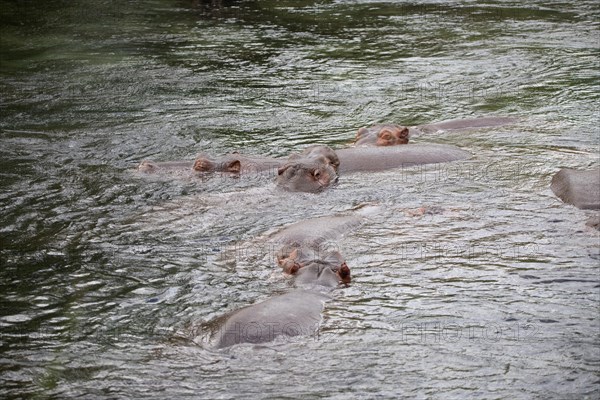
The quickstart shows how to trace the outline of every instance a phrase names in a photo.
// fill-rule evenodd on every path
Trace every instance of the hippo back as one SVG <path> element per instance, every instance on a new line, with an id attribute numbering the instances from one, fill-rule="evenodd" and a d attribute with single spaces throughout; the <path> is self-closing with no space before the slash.
<path id="1" fill-rule="evenodd" d="M 518 122 L 518 118 L 512 117 L 479 117 L 481 118 L 463 119 L 456 119 L 443 121 L 431 124 L 422 125 L 417 127 L 424 131 L 454 130 L 471 129 L 489 127 L 493 127 L 512 124 Z"/>
<path id="2" fill-rule="evenodd" d="M 600 168 L 587 171 L 582 171 L 571 169 L 562 169 L 552 178 L 551 189 L 560 199 L 566 203 L 571 204 L 581 209 L 600 209 Z"/>
<path id="3" fill-rule="evenodd" d="M 295 290 L 288 293 L 274 297 L 262 302 L 237 310 L 214 321 L 211 325 L 213 343 L 218 349 L 241 343 L 264 343 L 272 341 L 281 335 L 290 337 L 302 335 L 306 336 L 315 334 L 321 321 L 321 314 L 325 302 L 330 298 L 320 292 L 301 290 Z"/>
<path id="4" fill-rule="evenodd" d="M 437 144 L 407 144 L 409 145 L 384 147 L 360 147 L 341 149 L 336 151 L 340 160 L 340 165 L 339 169 L 341 174 L 350 172 L 369 171 L 378 171 L 424 164 L 448 162 L 468 158 L 471 154 L 454 146 Z"/>
<path id="5" fill-rule="evenodd" d="M 359 216 L 351 215 L 349 216 L 319 217 L 292 224 L 274 235 L 271 240 L 291 247 L 298 246 L 317 247 L 322 248 L 329 242 L 337 241 L 345 234 L 362 223 L 362 218 Z"/>

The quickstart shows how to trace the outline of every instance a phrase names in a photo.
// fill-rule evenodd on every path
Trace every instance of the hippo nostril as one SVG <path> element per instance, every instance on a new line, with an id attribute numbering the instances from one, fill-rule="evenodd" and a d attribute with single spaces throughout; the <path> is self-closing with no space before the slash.
<path id="1" fill-rule="evenodd" d="M 292 274 L 292 275 L 297 273 L 300 268 L 300 265 L 296 263 L 295 262 L 293 266 L 292 266 L 290 270 L 290 274 Z"/>
<path id="2" fill-rule="evenodd" d="M 340 267 L 338 271 L 337 272 L 340 279 L 342 283 L 347 284 L 351 282 L 350 270 L 346 263 L 344 262 Z"/>

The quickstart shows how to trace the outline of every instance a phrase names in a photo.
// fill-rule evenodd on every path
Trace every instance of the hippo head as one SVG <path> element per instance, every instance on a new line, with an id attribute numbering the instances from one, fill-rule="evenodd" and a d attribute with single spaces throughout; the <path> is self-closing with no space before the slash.
<path id="1" fill-rule="evenodd" d="M 365 145 L 388 146 L 394 145 L 407 144 L 409 140 L 409 128 L 395 125 L 378 125 L 370 128 L 360 128 L 357 133 L 355 141 L 355 145 Z"/>
<path id="2" fill-rule="evenodd" d="M 239 173 L 241 170 L 241 164 L 240 160 L 234 157 L 227 158 L 223 158 L 218 160 L 212 159 L 208 157 L 203 155 L 199 155 L 194 162 L 193 169 L 200 172 L 224 172 Z"/>
<path id="3" fill-rule="evenodd" d="M 155 172 L 158 168 L 158 167 L 154 162 L 147 160 L 143 160 L 137 168 L 139 172 L 150 173 L 151 173 Z"/>
<path id="4" fill-rule="evenodd" d="M 329 287 L 336 287 L 340 283 L 347 285 L 350 283 L 350 270 L 345 263 L 341 266 L 333 267 L 325 263 L 318 261 L 314 261 L 299 270 L 296 274 L 296 284 L 301 285 L 317 285 Z"/>
<path id="5" fill-rule="evenodd" d="M 322 145 L 314 145 L 306 148 L 300 153 L 295 155 L 291 155 L 287 160 L 302 159 L 311 159 L 317 162 L 325 163 L 331 165 L 337 173 L 340 162 L 338 156 L 333 149 L 328 146 Z"/>
<path id="6" fill-rule="evenodd" d="M 295 247 L 291 250 L 284 248 L 281 253 L 277 258 L 278 263 L 282 268 L 285 273 L 299 276 L 298 283 L 311 284 L 317 283 L 326 286 L 336 286 L 339 282 L 348 285 L 351 281 L 350 270 L 340 253 L 337 251 L 328 251 L 323 253 Z"/>
<path id="7" fill-rule="evenodd" d="M 310 192 L 314 193 L 322 191 L 333 183 L 337 182 L 338 177 L 334 168 L 328 163 L 312 160 L 300 160 L 296 161 L 290 161 L 278 169 L 278 173 L 277 184 L 286 190 L 300 192 Z"/>
<path id="8" fill-rule="evenodd" d="M 314 146 L 309 146 L 300 153 L 291 155 L 286 163 L 278 171 L 278 185 L 290 191 L 319 192 L 338 180 L 337 172 L 340 162 L 338 156 L 330 147 L 322 145 L 316 145 Z"/>

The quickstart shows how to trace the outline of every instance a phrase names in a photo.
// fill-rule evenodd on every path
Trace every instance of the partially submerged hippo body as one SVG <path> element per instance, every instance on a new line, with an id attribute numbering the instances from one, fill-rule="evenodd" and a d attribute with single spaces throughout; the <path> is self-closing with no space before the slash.
<path id="1" fill-rule="evenodd" d="M 277 186 L 288 191 L 309 192 L 318 193 L 338 181 L 338 174 L 366 171 L 379 171 L 425 164 L 446 162 L 464 159 L 469 157 L 468 153 L 454 146 L 437 144 L 422 144 L 398 145 L 408 143 L 408 137 L 415 132 L 441 130 L 463 129 L 502 125 L 517 121 L 513 117 L 488 117 L 475 119 L 443 121 L 439 123 L 410 128 L 391 125 L 378 125 L 371 128 L 361 128 L 357 134 L 356 147 L 340 149 L 335 151 L 324 145 L 309 146 L 300 153 L 290 155 L 287 159 L 249 156 L 233 153 L 218 157 L 210 157 L 202 154 L 193 162 L 161 162 L 143 161 L 137 169 L 142 172 L 180 171 L 195 172 L 222 172 L 238 174 L 277 171 Z"/>
<path id="2" fill-rule="evenodd" d="M 294 247 L 301 246 L 313 248 L 318 250 L 321 249 L 329 248 L 328 244 L 332 244 L 341 239 L 344 234 L 359 226 L 364 221 L 360 216 L 352 215 L 346 216 L 336 216 L 318 217 L 292 224 L 271 236 L 269 240 L 273 242 Z"/>
<path id="3" fill-rule="evenodd" d="M 354 144 L 357 145 L 391 146 L 396 145 L 408 144 L 409 138 L 409 128 L 396 125 L 376 125 L 368 128 L 363 127 L 358 130 Z"/>
<path id="4" fill-rule="evenodd" d="M 480 117 L 482 118 L 464 119 L 459 119 L 447 120 L 431 124 L 420 125 L 413 128 L 415 134 L 422 133 L 428 133 L 440 131 L 444 131 L 461 130 L 492 127 L 514 124 L 514 123 L 518 122 L 518 118 L 512 117 Z M 413 133 L 411 130 L 411 136 Z"/>
<path id="5" fill-rule="evenodd" d="M 362 224 L 362 218 L 355 216 L 337 216 L 316 218 L 290 225 L 274 235 L 268 240 L 283 246 L 278 254 L 278 262 L 285 272 L 293 276 L 296 289 L 289 292 L 232 312 L 216 319 L 206 325 L 210 329 L 213 346 L 221 348 L 241 343 L 265 343 L 282 336 L 312 335 L 317 334 L 324 304 L 330 298 L 326 293 L 342 283 L 350 283 L 350 271 L 341 254 L 335 249 L 330 249 L 332 242 L 341 238 L 345 232 Z M 286 266 L 296 266 L 286 271 Z"/>
<path id="6" fill-rule="evenodd" d="M 337 150 L 336 152 L 340 160 L 339 174 L 355 172 L 370 171 L 380 171 L 426 164 L 439 163 L 461 160 L 471 157 L 469 153 L 454 146 L 438 144 L 410 144 L 403 146 L 377 147 L 360 147 L 341 149 Z"/>
<path id="7" fill-rule="evenodd" d="M 217 157 L 211 157 L 205 154 L 198 155 L 192 166 L 192 170 L 199 172 L 220 172 L 243 173 L 250 173 L 268 171 L 275 171 L 282 166 L 282 160 L 274 158 L 253 156 L 247 156 L 237 153 L 232 153 Z"/>
<path id="8" fill-rule="evenodd" d="M 223 172 L 239 174 L 269 171 L 277 171 L 283 164 L 285 160 L 276 158 L 247 156 L 236 153 L 232 153 L 221 156 L 213 157 L 204 154 L 197 156 L 196 160 L 192 161 L 178 161 L 156 162 L 148 160 L 142 161 L 137 169 L 139 172 L 150 173 L 173 172 L 185 172 L 190 173 L 197 172 L 201 173 L 208 172 Z"/>
<path id="9" fill-rule="evenodd" d="M 193 161 L 180 161 L 156 162 L 149 160 L 143 160 L 137 168 L 138 172 L 147 173 L 158 173 L 167 171 L 176 172 L 185 172 L 190 171 L 194 163 Z"/>
<path id="10" fill-rule="evenodd" d="M 312 146 L 299 155 L 293 155 L 279 168 L 277 181 L 278 186 L 289 191 L 318 192 L 323 190 L 338 180 L 338 174 L 366 171 L 380 171 L 398 168 L 403 168 L 425 164 L 448 162 L 469 158 L 469 153 L 454 146 L 438 144 L 414 144 L 405 146 L 354 147 L 341 149 L 334 151 L 326 146 Z"/>
<path id="11" fill-rule="evenodd" d="M 600 209 L 600 168 L 592 170 L 584 171 L 572 169 L 562 169 L 552 178 L 551 189 L 563 202 L 573 205 L 581 209 Z"/>
<path id="12" fill-rule="evenodd" d="M 567 204 L 571 204 L 580 209 L 595 210 L 600 210 L 600 168 L 586 171 L 571 169 L 563 169 L 553 176 L 550 187 L 557 197 Z M 600 213 L 597 213 L 586 220 L 586 225 L 595 229 L 600 230 Z"/>
<path id="13" fill-rule="evenodd" d="M 286 159 L 250 157 L 234 154 L 213 158 L 202 157 L 193 162 L 158 162 L 143 161 L 137 169 L 143 172 L 153 172 L 170 171 L 205 172 L 216 171 L 234 173 L 259 172 L 277 169 L 277 186 L 288 191 L 311 192 L 315 193 L 323 190 L 338 181 L 338 174 L 366 171 L 380 171 L 426 164 L 448 162 L 469 158 L 469 153 L 454 146 L 438 144 L 412 144 L 404 146 L 351 147 L 334 151 L 326 146 L 311 146 L 301 153 L 293 155 Z"/>
<path id="14" fill-rule="evenodd" d="M 212 331 L 212 342 L 215 347 L 222 348 L 242 343 L 251 343 L 255 344 L 270 342 L 281 336 L 291 337 L 300 335 L 305 336 L 314 335 L 317 331 L 322 318 L 321 313 L 329 296 L 315 291 L 295 290 L 285 294 L 273 297 L 267 300 L 232 312 L 215 320 L 206 326 Z"/>
<path id="15" fill-rule="evenodd" d="M 337 243 L 345 233 L 359 226 L 362 222 L 362 218 L 355 216 L 337 216 L 316 218 L 291 225 L 271 238 L 271 240 L 282 246 L 277 253 L 277 262 L 285 273 L 297 275 L 296 283 L 304 286 L 311 285 L 317 285 L 335 287 L 338 283 L 349 284 L 351 280 L 350 270 L 338 248 Z"/>
<path id="16" fill-rule="evenodd" d="M 516 123 L 519 119 L 512 117 L 481 117 L 483 118 L 449 120 L 431 124 L 427 124 L 416 126 L 404 126 L 388 124 L 384 125 L 376 125 L 368 128 L 364 127 L 360 128 L 357 133 L 354 144 L 358 146 L 370 145 L 373 146 L 388 146 L 408 144 L 409 138 L 420 135 L 424 133 L 431 133 L 443 131 L 447 131 L 473 129 L 500 126 Z"/>

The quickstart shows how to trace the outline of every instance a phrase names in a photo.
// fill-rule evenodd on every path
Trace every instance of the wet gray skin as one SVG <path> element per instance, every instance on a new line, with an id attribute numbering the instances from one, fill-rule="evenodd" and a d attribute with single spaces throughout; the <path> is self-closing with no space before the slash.
<path id="1" fill-rule="evenodd" d="M 336 152 L 340 160 L 340 174 L 353 172 L 372 171 L 380 171 L 397 168 L 404 168 L 422 164 L 439 163 L 455 161 L 471 157 L 469 153 L 454 146 L 434 144 L 411 144 L 406 146 L 368 147 L 356 147 L 336 150 Z"/>
<path id="2" fill-rule="evenodd" d="M 343 235 L 356 228 L 363 222 L 362 217 L 355 215 L 348 215 L 346 216 L 332 216 L 313 218 L 295 223 L 288 226 L 271 236 L 269 240 L 272 242 L 288 246 L 292 249 L 300 246 L 304 249 L 311 249 L 321 254 L 328 249 L 335 246 L 337 241 L 341 239 Z"/>
<path id="3" fill-rule="evenodd" d="M 587 170 L 563 169 L 553 176 L 551 183 L 551 190 L 563 201 L 568 204 L 571 204 L 580 209 L 600 209 L 600 168 L 592 170 Z"/>
<path id="4" fill-rule="evenodd" d="M 313 262 L 301 268 L 296 274 L 295 284 L 300 287 L 313 288 L 318 285 L 319 286 L 331 288 L 337 287 L 340 281 L 339 270 L 335 270 L 332 266 L 327 263 Z M 348 282 L 350 277 L 350 270 L 346 265 L 345 269 L 347 270 Z"/>
<path id="5" fill-rule="evenodd" d="M 417 135 L 421 133 L 430 133 L 438 131 L 462 130 L 469 129 L 484 128 L 508 125 L 517 123 L 519 119 L 515 117 L 480 117 L 482 118 L 464 119 L 459 119 L 447 120 L 435 123 L 421 125 L 414 127 L 409 127 L 410 135 Z"/>
<path id="6" fill-rule="evenodd" d="M 316 193 L 322 191 L 337 181 L 338 177 L 333 168 L 328 165 L 320 165 L 312 163 L 299 163 L 295 164 L 289 164 L 279 169 L 277 181 L 278 186 L 286 190 L 296 192 L 309 192 Z"/>
<path id="7" fill-rule="evenodd" d="M 306 336 L 315 334 L 318 329 L 324 304 L 330 297 L 317 291 L 295 290 L 288 293 L 273 297 L 267 300 L 232 312 L 214 320 L 206 327 L 212 331 L 212 342 L 216 348 L 222 348 L 242 343 L 251 343 L 255 344 L 270 342 L 281 336 L 291 337 L 301 335 Z"/>

